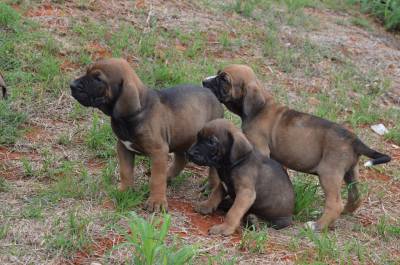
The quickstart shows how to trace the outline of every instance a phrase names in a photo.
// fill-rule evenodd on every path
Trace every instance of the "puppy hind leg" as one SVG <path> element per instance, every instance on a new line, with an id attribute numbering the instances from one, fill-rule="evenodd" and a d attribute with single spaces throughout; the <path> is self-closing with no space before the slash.
<path id="1" fill-rule="evenodd" d="M 321 217 L 315 222 L 308 222 L 307 225 L 314 230 L 320 231 L 329 227 L 340 215 L 343 209 L 341 197 L 341 185 L 343 177 L 343 173 L 331 171 L 324 174 L 320 174 L 319 179 L 322 187 L 325 194 L 325 204 L 324 211 Z"/>
<path id="2" fill-rule="evenodd" d="M 169 180 L 179 175 L 184 168 L 187 163 L 187 161 L 184 154 L 180 153 L 174 153 L 174 157 L 172 165 L 169 168 L 167 174 L 167 179 Z"/>
<path id="3" fill-rule="evenodd" d="M 359 192 L 358 188 L 359 170 L 357 163 L 354 167 L 353 167 L 345 174 L 344 179 L 346 183 L 348 192 L 348 198 L 343 213 L 351 213 L 355 211 L 360 205 L 362 201 Z"/>

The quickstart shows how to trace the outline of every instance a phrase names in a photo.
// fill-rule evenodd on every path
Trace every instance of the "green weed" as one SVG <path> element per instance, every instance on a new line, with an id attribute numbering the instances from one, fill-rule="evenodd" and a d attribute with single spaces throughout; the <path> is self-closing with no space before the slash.
<path id="1" fill-rule="evenodd" d="M 27 120 L 27 115 L 23 112 L 13 110 L 11 106 L 8 102 L 4 101 L 0 101 L 0 145 L 5 144 L 14 144 L 17 139 L 21 136 L 23 131 L 21 125 Z"/>
<path id="2" fill-rule="evenodd" d="M 388 221 L 388 217 L 386 216 L 381 216 L 379 219 L 377 224 L 376 227 L 377 234 L 386 240 L 389 240 L 390 237 L 400 238 L 400 222 L 396 222 L 398 223 L 394 225 L 389 223 Z"/>
<path id="3" fill-rule="evenodd" d="M 303 229 L 302 231 L 301 229 L 301 234 L 307 237 L 315 246 L 315 248 L 317 252 L 317 260 L 320 261 L 326 262 L 330 260 L 330 259 L 337 260 L 339 257 L 339 248 L 338 248 L 336 236 L 326 231 L 321 233 L 316 233 L 310 229 Z"/>
<path id="4" fill-rule="evenodd" d="M 400 2 L 397 0 L 388 0 L 384 1 L 378 0 L 357 0 L 353 2 L 361 3 L 361 10 L 367 13 L 371 13 L 383 22 L 386 28 L 390 30 L 396 30 L 400 29 Z"/>
<path id="5" fill-rule="evenodd" d="M 166 239 L 170 225 L 171 219 L 170 215 L 165 214 L 162 219 L 157 218 L 153 215 L 148 221 L 138 216 L 133 212 L 132 212 L 128 219 L 129 228 L 131 233 L 124 233 L 124 237 L 127 242 L 121 244 L 116 247 L 128 246 L 134 249 L 132 257 L 128 264 L 137 264 L 150 265 L 154 264 L 177 265 L 192 264 L 192 260 L 196 255 L 196 248 L 192 246 L 181 246 L 175 242 L 169 245 L 166 243 Z"/>
<path id="6" fill-rule="evenodd" d="M 240 250 L 241 249 L 244 250 L 249 251 L 253 253 L 261 254 L 265 252 L 266 244 L 267 243 L 269 238 L 268 236 L 268 232 L 267 228 L 264 228 L 258 231 L 253 227 L 254 228 L 248 228 L 243 230 L 243 232 L 241 240 L 238 246 Z"/>
<path id="7" fill-rule="evenodd" d="M 10 28 L 14 26 L 18 23 L 20 19 L 20 15 L 12 8 L 8 5 L 4 3 L 0 3 L 0 26 L 3 27 L 10 27 Z"/>
<path id="8" fill-rule="evenodd" d="M 293 184 L 295 195 L 295 210 L 294 208 L 295 219 L 303 222 L 311 219 L 316 217 L 317 209 L 318 202 L 322 200 L 318 193 L 318 186 L 315 182 L 308 179 L 302 174 L 298 174 L 293 180 Z"/>
<path id="9" fill-rule="evenodd" d="M 364 28 L 368 30 L 371 30 L 372 29 L 370 24 L 369 21 L 363 18 L 357 17 L 355 17 L 350 20 L 351 24 L 352 24 L 359 27 Z"/>
<path id="10" fill-rule="evenodd" d="M 0 192 L 5 192 L 9 190 L 9 188 L 10 188 L 8 183 L 5 178 L 1 176 L 0 179 Z"/>
<path id="11" fill-rule="evenodd" d="M 91 220 L 85 217 L 80 215 L 76 212 L 70 212 L 66 219 L 57 219 L 52 230 L 50 235 L 46 236 L 46 243 L 49 248 L 55 250 L 60 251 L 64 256 L 68 256 L 74 253 L 78 250 L 82 250 L 92 242 L 92 240 L 88 233 L 88 226 Z"/>
<path id="12" fill-rule="evenodd" d="M 9 224 L 5 223 L 1 223 L 0 226 L 0 240 L 5 238 L 7 236 L 9 229 Z"/>

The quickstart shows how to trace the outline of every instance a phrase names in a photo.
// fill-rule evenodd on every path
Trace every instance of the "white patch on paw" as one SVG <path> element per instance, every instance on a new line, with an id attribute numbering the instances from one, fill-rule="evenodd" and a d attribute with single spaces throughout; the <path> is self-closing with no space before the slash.
<path id="1" fill-rule="evenodd" d="M 310 222 L 306 222 L 304 226 L 306 227 L 304 228 L 308 228 L 314 231 L 316 231 L 317 225 L 316 227 L 316 222 L 312 221 L 308 221 Z"/>
<path id="2" fill-rule="evenodd" d="M 129 141 L 122 141 L 121 139 L 121 141 L 128 150 L 138 153 L 141 153 L 133 148 L 132 147 L 132 143 Z"/>
<path id="3" fill-rule="evenodd" d="M 366 167 L 370 167 L 374 165 L 373 164 L 371 160 L 370 160 L 364 163 L 365 168 Z"/>
<path id="4" fill-rule="evenodd" d="M 210 76 L 205 78 L 204 81 L 206 81 L 214 78 L 218 76 L 215 75 L 214 76 Z"/>

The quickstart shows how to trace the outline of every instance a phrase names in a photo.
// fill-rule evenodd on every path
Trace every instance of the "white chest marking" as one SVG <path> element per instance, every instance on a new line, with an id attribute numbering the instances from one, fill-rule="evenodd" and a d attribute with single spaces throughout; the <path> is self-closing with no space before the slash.
<path id="1" fill-rule="evenodd" d="M 132 147 L 132 143 L 129 141 L 122 141 L 121 139 L 121 141 L 128 150 L 138 153 L 141 153 L 133 148 Z"/>

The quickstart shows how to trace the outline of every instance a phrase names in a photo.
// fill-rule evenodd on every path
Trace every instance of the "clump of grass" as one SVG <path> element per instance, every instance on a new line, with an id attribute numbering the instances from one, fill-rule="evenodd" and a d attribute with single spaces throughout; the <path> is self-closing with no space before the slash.
<path id="1" fill-rule="evenodd" d="M 357 3 L 361 4 L 361 8 L 363 12 L 370 13 L 374 15 L 383 22 L 386 28 L 390 30 L 400 30 L 400 2 L 397 0 L 384 0 L 386 1 L 378 0 L 356 0 Z"/>
<path id="2" fill-rule="evenodd" d="M 174 242 L 168 245 L 166 241 L 171 221 L 170 215 L 165 214 L 162 219 L 157 218 L 153 215 L 148 221 L 138 216 L 133 212 L 132 212 L 128 219 L 129 228 L 131 233 L 123 232 L 126 242 L 119 245 L 118 247 L 126 246 L 134 249 L 132 257 L 128 262 L 128 264 L 137 264 L 150 265 L 154 264 L 177 265 L 191 264 L 192 261 L 197 253 L 196 248 L 192 246 L 182 246 Z"/>
<path id="3" fill-rule="evenodd" d="M 330 235 L 330 233 L 326 231 L 325 231 L 321 233 L 316 233 L 310 229 L 303 229 L 300 233 L 308 238 L 314 244 L 317 254 L 317 260 L 320 261 L 326 262 L 332 260 L 330 259 L 336 260 L 338 259 L 340 251 L 338 247 L 336 235 Z"/>
<path id="4" fill-rule="evenodd" d="M 268 236 L 268 232 L 267 228 L 264 228 L 258 231 L 253 227 L 249 227 L 251 228 L 244 229 L 241 240 L 239 244 L 239 249 L 249 251 L 252 253 L 256 253 L 261 254 L 265 252 L 266 243 L 267 243 L 269 238 Z"/>
<path id="5" fill-rule="evenodd" d="M 295 210 L 294 208 L 295 219 L 303 222 L 315 217 L 317 210 L 316 205 L 321 199 L 317 192 L 318 190 L 318 184 L 315 183 L 305 177 L 305 176 L 302 175 L 294 177 L 293 184 L 295 195 Z"/>
<path id="6" fill-rule="evenodd" d="M 11 27 L 18 23 L 20 19 L 20 15 L 12 8 L 8 5 L 4 3 L 0 3 L 0 26 L 3 27 Z"/>
<path id="7" fill-rule="evenodd" d="M 89 235 L 89 231 L 88 226 L 91 220 L 83 216 L 78 216 L 78 212 L 70 212 L 66 220 L 61 218 L 56 220 L 53 228 L 50 235 L 46 236 L 45 242 L 49 248 L 60 252 L 67 257 L 74 253 L 78 250 L 82 250 L 89 245 L 93 241 Z"/>
<path id="8" fill-rule="evenodd" d="M 109 122 L 102 122 L 97 113 L 94 113 L 93 117 L 92 126 L 89 131 L 86 137 L 85 142 L 90 149 L 95 152 L 96 156 L 100 158 L 107 158 L 115 156 L 115 150 L 116 140 L 114 136 Z"/>
<path id="9" fill-rule="evenodd" d="M 9 185 L 4 177 L 1 176 L 0 179 L 0 192 L 5 192 L 9 190 Z"/>
<path id="10" fill-rule="evenodd" d="M 1 100 L 0 105 L 0 144 L 14 144 L 17 139 L 22 135 L 23 130 L 21 129 L 21 125 L 26 121 L 27 115 L 23 112 L 16 111 L 12 109 L 9 103 Z"/>
<path id="11" fill-rule="evenodd" d="M 387 240 L 391 237 L 400 238 L 400 222 L 394 225 L 389 223 L 388 221 L 388 217 L 386 216 L 381 216 L 376 226 L 376 230 L 378 235 L 382 237 L 383 239 Z"/>
<path id="12" fill-rule="evenodd" d="M 350 20 L 350 21 L 353 25 L 363 28 L 368 29 L 366 30 L 371 30 L 371 26 L 368 20 L 367 20 L 363 18 L 357 17 L 355 17 Z"/>

